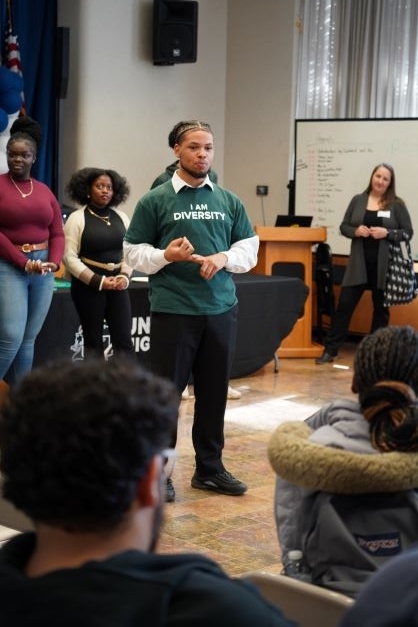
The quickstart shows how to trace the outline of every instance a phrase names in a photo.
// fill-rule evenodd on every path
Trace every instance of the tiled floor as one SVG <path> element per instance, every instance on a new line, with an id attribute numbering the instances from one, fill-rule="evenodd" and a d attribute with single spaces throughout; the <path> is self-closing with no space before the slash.
<path id="1" fill-rule="evenodd" d="M 279 373 L 275 374 L 272 362 L 255 374 L 232 382 L 233 386 L 242 392 L 242 399 L 228 401 L 225 429 L 224 463 L 228 470 L 248 484 L 248 492 L 242 497 L 229 497 L 190 488 L 190 481 L 193 471 L 194 454 L 191 444 L 191 419 L 193 408 L 193 400 L 182 401 L 176 466 L 173 475 L 177 496 L 175 502 L 166 505 L 166 520 L 158 548 L 159 552 L 193 551 L 203 553 L 215 559 L 231 575 L 238 575 L 249 570 L 260 569 L 277 573 L 281 571 L 280 554 L 273 514 L 273 499 L 275 478 L 267 459 L 266 448 L 270 435 L 279 421 L 305 418 L 317 407 L 335 398 L 351 396 L 352 358 L 356 346 L 355 342 L 346 344 L 335 364 L 316 366 L 313 359 L 281 359 Z"/>

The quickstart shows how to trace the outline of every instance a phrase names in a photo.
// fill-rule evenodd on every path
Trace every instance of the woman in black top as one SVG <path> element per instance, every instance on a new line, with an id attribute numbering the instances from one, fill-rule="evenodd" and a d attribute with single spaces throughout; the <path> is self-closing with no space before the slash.
<path id="1" fill-rule="evenodd" d="M 132 318 L 130 300 L 128 292 L 129 280 L 132 270 L 123 260 L 123 239 L 129 223 L 128 215 L 115 208 L 127 199 L 130 190 L 126 179 L 113 170 L 94 168 L 84 168 L 73 174 L 66 188 L 69 197 L 84 207 L 70 214 L 64 228 L 66 242 L 65 246 L 64 263 L 71 276 L 71 295 L 82 325 L 84 344 L 84 355 L 91 353 L 108 355 L 114 352 L 134 353 L 131 335 Z M 110 343 L 104 334 L 104 324 L 106 320 Z"/>
<path id="2" fill-rule="evenodd" d="M 347 209 L 340 227 L 341 234 L 351 239 L 351 249 L 344 277 L 338 306 L 332 318 L 330 332 L 326 340 L 323 355 L 316 360 L 317 365 L 332 362 L 345 339 L 353 313 L 365 289 L 372 290 L 373 312 L 371 331 L 389 325 L 389 308 L 384 305 L 384 293 L 388 263 L 389 241 L 409 241 L 413 234 L 411 219 L 404 202 L 395 193 L 395 174 L 392 166 L 382 162 L 373 169 L 367 189 L 362 193 L 353 197 Z"/>

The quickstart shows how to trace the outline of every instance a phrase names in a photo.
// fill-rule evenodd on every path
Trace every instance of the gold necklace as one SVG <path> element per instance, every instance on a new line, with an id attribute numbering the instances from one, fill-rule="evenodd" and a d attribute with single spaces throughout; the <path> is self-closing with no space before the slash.
<path id="1" fill-rule="evenodd" d="M 88 207 L 87 208 L 90 214 L 99 219 L 106 224 L 106 225 L 111 226 L 110 217 L 110 215 L 106 216 L 101 216 L 93 211 L 93 210 Z"/>
<path id="2" fill-rule="evenodd" d="M 29 178 L 30 186 L 30 191 L 27 193 L 23 193 L 16 183 L 11 175 L 9 175 L 9 177 L 11 181 L 22 197 L 23 198 L 25 198 L 31 195 L 33 191 L 33 182 L 31 178 Z"/>

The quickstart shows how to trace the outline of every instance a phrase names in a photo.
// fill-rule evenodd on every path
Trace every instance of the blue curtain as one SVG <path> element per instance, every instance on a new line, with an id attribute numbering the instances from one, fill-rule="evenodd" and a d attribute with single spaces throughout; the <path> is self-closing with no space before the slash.
<path id="1" fill-rule="evenodd" d="M 10 0 L 12 19 L 13 33 L 17 36 L 19 44 L 23 77 L 26 114 L 40 122 L 42 129 L 42 139 L 36 162 L 33 169 L 33 176 L 46 183 L 56 194 L 55 165 L 58 158 L 57 140 L 58 134 L 57 127 L 57 104 L 55 80 L 55 72 L 57 20 L 57 0 Z M 1 37 L 3 65 L 5 59 L 4 52 L 6 31 L 8 27 L 8 0 L 0 0 L 1 14 Z"/>

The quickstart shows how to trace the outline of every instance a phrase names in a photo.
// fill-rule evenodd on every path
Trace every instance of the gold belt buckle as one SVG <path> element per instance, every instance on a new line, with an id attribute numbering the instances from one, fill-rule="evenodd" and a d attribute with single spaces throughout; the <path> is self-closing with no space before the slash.
<path id="1" fill-rule="evenodd" d="M 32 249 L 30 244 L 25 244 L 21 246 L 21 248 L 22 252 L 27 253 L 32 252 Z"/>
<path id="2" fill-rule="evenodd" d="M 114 262 L 110 262 L 106 264 L 107 268 L 107 270 L 112 271 L 115 269 L 115 264 Z"/>

